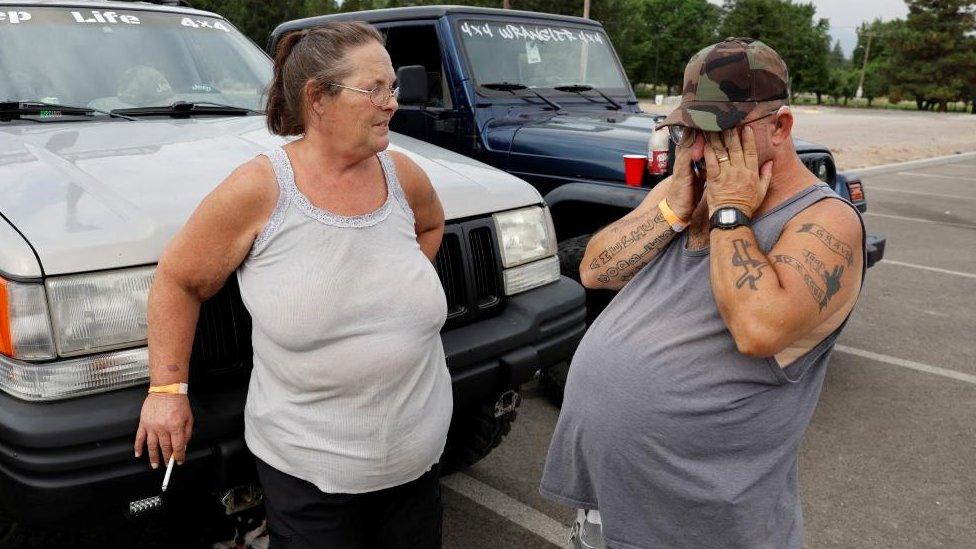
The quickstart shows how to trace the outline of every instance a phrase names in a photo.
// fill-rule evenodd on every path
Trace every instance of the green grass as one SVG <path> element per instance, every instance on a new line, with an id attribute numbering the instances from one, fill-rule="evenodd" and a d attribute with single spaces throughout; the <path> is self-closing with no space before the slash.
<path id="1" fill-rule="evenodd" d="M 891 110 L 908 110 L 913 111 L 918 110 L 914 100 L 905 100 L 895 103 L 890 101 L 885 97 L 874 98 L 869 108 L 867 98 L 858 99 L 854 98 L 848 99 L 846 106 L 842 98 L 838 98 L 836 102 L 833 97 L 823 96 L 823 101 L 821 105 L 825 106 L 853 108 L 865 108 Z M 799 105 L 816 105 L 816 96 L 813 94 L 800 94 L 793 103 Z M 951 102 L 947 104 L 947 112 L 968 112 L 966 103 L 960 102 Z"/>

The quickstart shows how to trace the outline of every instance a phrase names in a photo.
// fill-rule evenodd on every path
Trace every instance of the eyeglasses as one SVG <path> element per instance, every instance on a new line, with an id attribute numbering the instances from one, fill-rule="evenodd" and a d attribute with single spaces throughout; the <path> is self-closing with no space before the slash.
<path id="1" fill-rule="evenodd" d="M 691 146 L 696 142 L 699 135 L 704 135 L 704 131 L 694 128 L 677 125 L 668 126 L 669 133 L 669 137 L 677 148 L 686 148 Z M 778 113 L 779 109 L 773 111 L 745 123 L 748 124 Z"/>
<path id="2" fill-rule="evenodd" d="M 350 90 L 359 92 L 367 95 L 371 103 L 378 108 L 382 108 L 386 106 L 391 99 L 398 99 L 399 95 L 399 87 L 385 88 L 379 85 L 369 90 L 346 86 L 335 83 L 328 83 L 327 85 Z"/>

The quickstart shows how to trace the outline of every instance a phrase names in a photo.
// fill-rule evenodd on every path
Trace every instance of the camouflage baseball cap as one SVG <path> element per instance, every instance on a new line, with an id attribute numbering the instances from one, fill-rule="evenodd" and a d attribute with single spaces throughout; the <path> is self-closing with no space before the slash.
<path id="1" fill-rule="evenodd" d="M 696 128 L 706 131 L 720 131 L 754 120 L 787 103 L 790 95 L 788 70 L 786 64 L 772 48 L 760 41 L 749 38 L 728 38 L 723 41 L 702 49 L 691 58 L 685 69 L 682 100 L 679 106 L 655 127 L 678 125 Z"/>

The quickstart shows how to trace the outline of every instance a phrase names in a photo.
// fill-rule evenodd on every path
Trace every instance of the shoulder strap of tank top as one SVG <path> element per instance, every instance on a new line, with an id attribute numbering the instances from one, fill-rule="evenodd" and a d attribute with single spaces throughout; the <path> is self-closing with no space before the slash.
<path id="1" fill-rule="evenodd" d="M 388 191 L 398 203 L 411 222 L 414 222 L 414 215 L 412 209 L 407 200 L 398 178 L 394 160 L 387 150 L 377 153 L 377 156 L 380 161 L 386 180 Z"/>
<path id="2" fill-rule="evenodd" d="M 816 183 L 805 188 L 772 209 L 766 212 L 754 221 L 753 230 L 760 248 L 764 253 L 768 253 L 778 240 L 786 224 L 797 214 L 811 205 L 825 198 L 832 197 L 842 199 L 824 183 Z"/>
<path id="3" fill-rule="evenodd" d="M 280 225 L 291 196 L 291 187 L 295 184 L 288 158 L 282 147 L 278 147 L 262 154 L 270 159 L 279 190 L 276 205 L 267 223 L 252 245 L 251 254 L 255 253 L 276 231 Z"/>

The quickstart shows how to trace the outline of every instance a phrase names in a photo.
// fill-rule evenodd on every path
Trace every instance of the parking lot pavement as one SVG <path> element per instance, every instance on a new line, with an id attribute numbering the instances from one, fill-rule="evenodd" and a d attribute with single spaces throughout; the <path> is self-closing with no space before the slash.
<path id="1" fill-rule="evenodd" d="M 864 218 L 869 231 L 888 236 L 885 260 L 869 271 L 859 304 L 834 353 L 821 399 L 801 451 L 800 464 L 807 548 L 883 547 L 913 549 L 922 547 L 969 548 L 976 546 L 976 477 L 972 456 L 976 455 L 976 159 L 864 177 L 870 210 Z M 469 470 L 445 481 L 445 504 L 445 548 L 506 547 L 560 547 L 575 513 L 539 497 L 537 487 L 558 410 L 535 383 L 525 389 L 523 404 L 511 434 L 493 454 Z"/>

